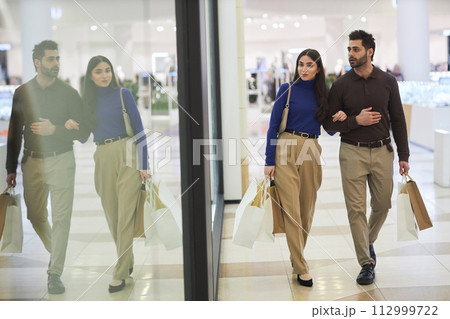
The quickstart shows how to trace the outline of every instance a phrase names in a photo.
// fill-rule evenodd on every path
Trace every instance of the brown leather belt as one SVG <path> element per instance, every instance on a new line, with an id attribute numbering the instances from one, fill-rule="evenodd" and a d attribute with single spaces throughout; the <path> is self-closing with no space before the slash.
<path id="1" fill-rule="evenodd" d="M 353 145 L 360 147 L 374 148 L 378 148 L 383 146 L 389 144 L 391 141 L 390 137 L 381 140 L 369 142 L 357 142 L 341 137 L 341 142 Z"/>
<path id="2" fill-rule="evenodd" d="M 123 136 L 119 136 L 115 138 L 110 138 L 103 141 L 100 141 L 94 143 L 97 145 L 103 145 L 112 143 L 128 137 L 128 135 L 121 135 Z"/>
<path id="3" fill-rule="evenodd" d="M 33 151 L 26 149 L 24 149 L 23 153 L 25 154 L 23 155 L 29 156 L 33 158 L 41 158 L 54 157 L 60 154 L 71 151 L 69 150 L 60 151 L 50 152 L 43 152 Z"/>

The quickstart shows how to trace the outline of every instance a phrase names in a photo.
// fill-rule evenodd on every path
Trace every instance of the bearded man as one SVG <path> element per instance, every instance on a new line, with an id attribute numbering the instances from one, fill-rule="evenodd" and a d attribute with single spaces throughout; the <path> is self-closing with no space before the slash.
<path id="1" fill-rule="evenodd" d="M 393 188 L 393 165 L 394 155 L 390 133 L 391 129 L 397 148 L 400 175 L 409 172 L 409 150 L 407 136 L 406 124 L 397 83 L 394 77 L 371 64 L 375 50 L 375 41 L 372 35 L 362 30 L 355 30 L 349 34 L 348 59 L 352 69 L 335 81 L 329 93 L 328 106 L 330 115 L 323 124 L 324 128 L 328 131 L 339 131 L 341 136 L 340 154 L 339 155 L 343 189 L 348 216 L 358 262 L 362 268 L 356 280 L 359 285 L 373 284 L 375 276 L 376 255 L 373 245 L 377 237 L 391 207 L 391 199 Z M 366 216 L 366 188 L 368 184 L 371 200 L 371 213 L 368 222 Z M 343 121 L 333 121 L 332 115 L 341 110 L 347 114 L 347 119 Z"/>
<path id="2" fill-rule="evenodd" d="M 16 187 L 18 159 L 22 144 L 22 136 L 24 140 L 24 147 L 21 165 L 23 176 L 24 197 L 27 208 L 27 217 L 50 255 L 50 260 L 47 272 L 48 276 L 48 291 L 52 294 L 59 294 L 64 292 L 65 288 L 60 278 L 64 267 L 69 234 L 74 192 L 75 160 L 73 150 L 73 139 L 86 139 L 89 133 L 82 119 L 82 101 L 77 91 L 57 78 L 60 66 L 57 42 L 46 40 L 34 46 L 32 58 L 37 74 L 33 79 L 17 88 L 14 94 L 8 136 L 6 169 L 7 169 L 7 182 L 10 187 Z M 64 124 L 72 118 L 78 123 L 74 130 L 67 130 Z M 47 202 L 49 194 L 51 195 L 51 205 L 52 227 L 48 219 Z"/>

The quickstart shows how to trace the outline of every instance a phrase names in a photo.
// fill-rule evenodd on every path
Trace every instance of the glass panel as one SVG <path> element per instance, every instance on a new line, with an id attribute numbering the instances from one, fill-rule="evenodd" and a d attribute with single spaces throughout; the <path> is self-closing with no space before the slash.
<path id="1" fill-rule="evenodd" d="M 175 1 L 145 0 L 112 1 L 92 0 L 63 1 L 42 0 L 37 7 L 46 7 L 42 14 L 34 9 L 37 1 L 6 1 L 2 7 L 2 12 L 5 7 L 13 27 L 21 28 L 9 42 L 14 43 L 13 48 L 7 52 L 9 75 L 18 84 L 28 81 L 35 74 L 34 67 L 24 61 L 31 61 L 31 51 L 36 43 L 33 39 L 49 38 L 57 42 L 61 59 L 59 77 L 80 92 L 89 60 L 96 55 L 106 56 L 111 62 L 120 85 L 129 89 L 137 105 L 147 137 L 150 164 L 153 172 L 153 181 L 157 184 L 161 182 L 160 191 L 169 192 L 174 199 L 160 199 L 170 210 L 161 212 L 162 218 L 148 221 L 147 238 L 135 238 L 133 246 L 134 259 L 132 276 L 126 280 L 125 290 L 112 294 L 108 292 L 108 286 L 114 277 L 113 272 L 117 258 L 116 247 L 109 229 L 102 204 L 94 183 L 95 167 L 93 156 L 97 148 L 91 136 L 86 143 L 74 142 L 76 164 L 75 195 L 67 254 L 62 280 L 66 288 L 66 293 L 61 295 L 46 294 L 46 272 L 49 255 L 30 223 L 23 222 L 25 237 L 22 256 L 29 261 L 7 275 L 0 275 L 0 285 L 3 291 L 8 290 L 7 299 L 80 300 L 184 300 L 183 257 L 181 230 L 181 220 L 173 219 L 170 215 L 181 217 L 181 203 L 178 199 L 181 193 L 177 95 Z M 169 228 L 164 228 L 164 232 L 156 232 L 162 222 L 173 224 L 178 236 L 166 238 L 162 235 L 169 233 Z M 16 192 L 23 195 L 22 173 L 19 167 Z M 11 99 L 10 91 L 0 89 L 2 100 Z M 117 201 L 118 195 L 103 200 L 104 204 Z M 0 131 L 7 128 L 9 122 L 1 120 Z M 110 224 L 114 232 L 122 232 L 119 226 Z M 26 295 L 23 295 L 23 281 L 27 277 Z M 26 206 L 22 200 L 22 211 L 26 213 Z M 119 207 L 127 200 L 120 199 Z M 22 64 L 20 60 L 21 54 L 25 57 Z M 119 210 L 119 216 L 123 215 L 125 211 Z"/>
<path id="2" fill-rule="evenodd" d="M 216 107 L 216 96 L 215 83 L 213 79 L 217 78 L 214 59 L 215 55 L 214 48 L 214 32 L 212 6 L 211 1 L 206 1 L 206 22 L 207 26 L 206 31 L 207 57 L 208 79 L 208 103 L 209 125 L 209 135 L 211 139 L 216 141 L 218 136 L 216 118 L 217 120 Z M 210 164 L 211 192 L 211 201 L 212 225 L 214 225 L 215 214 L 216 212 L 217 198 L 219 187 L 219 169 L 217 160 L 212 160 Z M 217 154 L 222 145 L 215 143 L 210 143 L 212 144 L 210 152 L 213 154 Z"/>

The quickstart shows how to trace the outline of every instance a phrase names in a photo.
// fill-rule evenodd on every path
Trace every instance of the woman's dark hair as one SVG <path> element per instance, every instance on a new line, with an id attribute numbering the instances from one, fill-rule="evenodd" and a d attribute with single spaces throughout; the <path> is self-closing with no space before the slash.
<path id="1" fill-rule="evenodd" d="M 112 75 L 112 80 L 108 87 L 115 88 L 119 88 L 112 64 L 109 59 L 104 56 L 99 55 L 91 58 L 88 64 L 86 72 L 84 79 L 84 84 L 82 96 L 85 108 L 86 118 L 91 129 L 93 129 L 96 125 L 95 111 L 97 106 L 97 87 L 91 78 L 92 72 L 93 70 L 99 63 L 104 62 L 110 66 Z"/>
<path id="2" fill-rule="evenodd" d="M 306 56 L 310 57 L 316 64 L 319 70 L 315 78 L 314 89 L 315 96 L 318 107 L 316 114 L 316 118 L 321 124 L 327 116 L 327 102 L 328 88 L 326 84 L 325 77 L 325 73 L 321 57 L 318 51 L 314 49 L 306 49 L 299 54 L 296 64 L 295 69 L 295 73 L 293 79 L 294 84 L 299 81 L 300 77 L 298 70 L 298 64 L 301 57 Z"/>

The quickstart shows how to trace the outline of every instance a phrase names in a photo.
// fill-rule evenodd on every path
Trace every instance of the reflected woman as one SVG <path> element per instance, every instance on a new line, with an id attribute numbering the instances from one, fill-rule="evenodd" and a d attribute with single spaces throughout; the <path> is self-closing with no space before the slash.
<path id="1" fill-rule="evenodd" d="M 126 161 L 127 142 L 130 138 L 127 134 L 123 115 L 122 102 L 129 116 L 132 128 L 136 135 L 143 131 L 142 121 L 136 104 L 130 91 L 119 87 L 114 72 L 111 62 L 105 56 L 94 56 L 88 63 L 82 97 L 86 107 L 86 115 L 89 119 L 95 142 L 97 146 L 94 156 L 95 164 L 95 188 L 100 197 L 110 231 L 116 245 L 117 259 L 113 274 L 113 279 L 109 286 L 109 292 L 113 293 L 122 290 L 125 286 L 125 281 L 133 271 L 133 242 L 135 215 L 141 183 L 150 177 L 148 165 L 146 148 L 142 148 L 139 155 L 142 159 L 139 164 L 139 168 L 127 166 Z M 138 141 L 139 145 L 146 145 L 145 134 L 139 134 L 144 136 Z"/>

